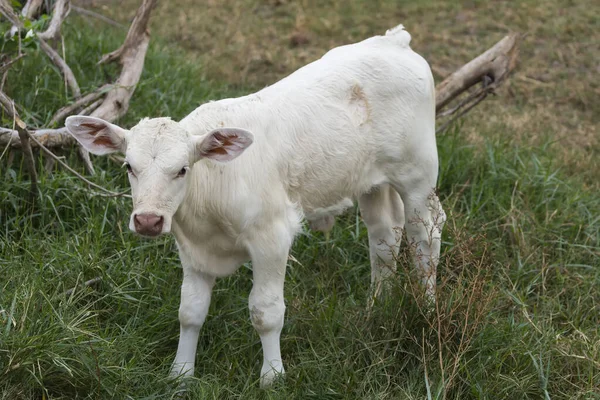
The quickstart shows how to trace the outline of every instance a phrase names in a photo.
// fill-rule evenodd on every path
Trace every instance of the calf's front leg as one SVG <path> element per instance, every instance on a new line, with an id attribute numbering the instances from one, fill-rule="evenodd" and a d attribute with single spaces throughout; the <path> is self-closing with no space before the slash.
<path id="1" fill-rule="evenodd" d="M 251 322 L 258 333 L 262 344 L 263 354 L 260 382 L 261 387 L 267 387 L 279 376 L 285 373 L 281 357 L 280 344 L 280 334 L 283 326 L 285 309 L 283 289 L 287 259 L 291 243 L 290 234 L 282 226 L 270 232 L 261 240 L 255 241 L 250 247 L 253 265 L 253 286 L 249 298 L 249 306 Z"/>
<path id="2" fill-rule="evenodd" d="M 204 322 L 207 315 L 210 303 L 212 290 L 215 282 L 215 277 L 196 271 L 191 268 L 184 265 L 183 268 L 184 275 L 181 290 L 181 299 L 179 311 L 180 331 L 180 337 L 176 356 L 171 371 L 171 376 L 193 376 L 194 372 L 195 360 L 199 332 Z"/>

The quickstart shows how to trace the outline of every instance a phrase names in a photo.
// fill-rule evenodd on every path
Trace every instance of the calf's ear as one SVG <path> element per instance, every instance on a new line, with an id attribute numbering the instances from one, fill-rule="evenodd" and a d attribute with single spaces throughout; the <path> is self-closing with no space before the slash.
<path id="1" fill-rule="evenodd" d="M 126 146 L 126 138 L 128 131 L 115 125 L 98 118 L 83 116 L 71 116 L 66 119 L 65 124 L 70 133 L 85 149 L 94 154 L 103 155 L 119 151 L 125 152 Z"/>
<path id="2" fill-rule="evenodd" d="M 219 128 L 211 131 L 207 135 L 194 137 L 195 152 L 196 160 L 206 158 L 222 162 L 227 162 L 234 159 L 244 152 L 253 142 L 254 137 L 252 133 L 246 130 L 239 128 Z"/>

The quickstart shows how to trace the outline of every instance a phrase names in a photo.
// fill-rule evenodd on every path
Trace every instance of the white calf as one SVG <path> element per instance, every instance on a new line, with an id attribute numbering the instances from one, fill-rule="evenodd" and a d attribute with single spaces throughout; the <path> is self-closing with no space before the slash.
<path id="1" fill-rule="evenodd" d="M 410 35 L 400 26 L 385 33 L 356 44 L 339 47 L 272 86 L 251 95 L 204 104 L 178 123 L 167 118 L 144 119 L 129 131 L 96 118 L 74 116 L 67 119 L 66 124 L 72 135 L 92 153 L 103 154 L 119 151 L 125 153 L 134 206 L 130 221 L 130 229 L 148 237 L 173 231 L 183 268 L 180 311 L 180 339 L 172 373 L 192 375 L 199 331 L 207 314 L 215 278 L 230 275 L 244 262 L 252 260 L 254 278 L 249 300 L 250 318 L 262 341 L 264 358 L 260 381 L 265 386 L 283 371 L 279 340 L 284 318 L 284 279 L 289 250 L 304 214 L 316 227 L 329 227 L 333 216 L 340 213 L 357 198 L 369 235 L 373 283 L 375 287 L 394 270 L 394 251 L 399 238 L 396 228 L 405 226 L 408 237 L 417 244 L 415 263 L 422 273 L 427 292 L 433 295 L 443 213 L 433 190 L 437 180 L 438 164 L 434 124 L 435 117 L 434 82 L 427 62 L 409 48 Z"/>

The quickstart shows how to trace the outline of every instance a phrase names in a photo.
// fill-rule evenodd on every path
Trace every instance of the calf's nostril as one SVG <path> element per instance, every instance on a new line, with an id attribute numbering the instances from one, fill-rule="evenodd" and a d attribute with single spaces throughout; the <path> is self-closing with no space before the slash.
<path id="1" fill-rule="evenodd" d="M 152 225 L 156 228 L 162 228 L 163 223 L 163 219 L 164 220 L 162 216 L 156 218 L 156 222 Z"/>

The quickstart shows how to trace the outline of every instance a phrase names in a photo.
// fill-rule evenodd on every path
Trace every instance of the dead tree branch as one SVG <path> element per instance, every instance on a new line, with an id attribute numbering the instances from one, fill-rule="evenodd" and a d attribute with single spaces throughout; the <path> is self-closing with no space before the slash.
<path id="1" fill-rule="evenodd" d="M 70 145 L 76 143 L 72 136 L 68 132 L 64 126 L 63 128 L 53 129 L 43 129 L 33 130 L 30 134 L 36 138 L 37 142 L 41 143 L 47 147 L 51 148 L 56 147 L 62 147 L 66 145 Z M 13 148 L 21 148 L 21 146 L 18 133 L 16 129 L 4 128 L 0 128 L 0 146 L 10 146 Z M 36 148 L 36 141 L 31 145 Z"/>
<path id="2" fill-rule="evenodd" d="M 4 74 L 12 65 L 21 59 L 25 56 L 25 54 L 21 54 L 13 58 L 8 60 L 0 65 L 0 74 Z"/>
<path id="3" fill-rule="evenodd" d="M 43 38 L 38 37 L 41 49 L 45 52 L 50 59 L 59 69 L 63 75 L 75 98 L 77 98 L 81 96 L 80 88 L 74 75 L 71 69 L 68 65 L 62 58 L 51 46 L 47 44 Z M 22 24 L 10 6 L 6 2 L 6 0 L 0 0 L 0 12 L 19 29 L 23 28 Z M 33 3 L 32 7 L 36 5 Z"/>
<path id="4" fill-rule="evenodd" d="M 122 66 L 121 73 L 114 85 L 105 85 L 95 91 L 80 98 L 70 105 L 64 107 L 55 113 L 49 124 L 61 123 L 67 116 L 77 112 L 82 107 L 89 105 L 79 112 L 79 115 L 89 115 L 111 121 L 119 118 L 127 112 L 130 100 L 141 75 L 149 42 L 148 24 L 151 12 L 157 0 L 144 0 L 138 10 L 122 46 L 115 51 L 104 56 L 100 62 L 107 62 L 118 60 Z M 56 30 L 47 30 L 48 36 L 42 34 L 37 36 L 41 47 L 55 64 L 59 67 L 76 98 L 81 96 L 78 84 L 71 70 L 64 60 L 44 41 L 44 37 L 56 37 L 59 33 L 60 25 L 68 10 L 69 1 L 60 0 L 63 8 L 57 3 L 54 10 L 53 23 L 56 18 Z M 76 142 L 64 127 L 59 129 L 43 129 L 27 132 L 33 141 L 33 145 L 39 147 L 71 172 L 77 174 L 51 152 L 47 147 L 62 147 Z M 14 129 L 0 128 L 0 144 L 14 148 L 21 148 L 20 132 Z M 79 153 L 89 173 L 93 175 L 94 171 L 88 152 L 80 148 Z M 5 0 L 0 0 L 1 11 L 11 13 L 12 9 L 4 4 Z M 123 195 L 108 191 L 98 186 L 94 186 L 112 195 Z M 17 17 L 16 24 L 20 23 Z M 104 101 L 100 98 L 105 95 Z M 92 183 L 86 180 L 88 184 Z"/>
<path id="5" fill-rule="evenodd" d="M 505 37 L 491 48 L 456 71 L 452 74 L 436 87 L 436 110 L 438 113 L 452 100 L 479 82 L 483 81 L 484 77 L 489 77 L 494 85 L 498 86 L 509 74 L 515 68 L 518 54 L 519 34 L 514 33 Z"/>
<path id="6" fill-rule="evenodd" d="M 73 103 L 67 106 L 63 107 L 56 112 L 48 124 L 50 126 L 55 126 L 55 124 L 62 123 L 65 118 L 76 113 L 80 109 L 93 102 L 94 102 L 104 95 L 106 92 L 112 85 L 104 85 L 95 91 L 87 94 L 81 97 Z M 81 115 L 86 115 L 83 111 Z"/>
<path id="7" fill-rule="evenodd" d="M 37 15 L 42 6 L 43 2 L 43 0 L 28 0 L 22 10 L 22 16 L 23 16 L 28 19 L 31 19 Z"/>
<path id="8" fill-rule="evenodd" d="M 90 186 L 94 188 L 98 189 L 107 194 L 111 197 L 119 197 L 117 196 L 131 197 L 126 192 L 122 192 L 118 193 L 117 192 L 113 192 L 95 183 L 90 181 L 84 177 L 72 168 L 61 159 L 61 157 L 56 156 L 54 153 L 44 146 L 32 135 L 25 129 L 25 132 L 31 140 L 48 155 L 54 159 L 66 169 L 78 178 Z"/>
<path id="9" fill-rule="evenodd" d="M 35 167 L 35 163 L 32 150 L 29 141 L 28 133 L 26 129 L 26 125 L 19 117 L 14 105 L 14 101 L 8 97 L 5 93 L 0 91 L 0 103 L 7 114 L 11 118 L 19 136 L 19 141 L 25 157 L 27 168 L 29 172 L 31 181 L 30 194 L 31 192 L 31 200 L 34 201 L 37 191 L 37 172 Z"/>
<path id="10" fill-rule="evenodd" d="M 39 39 L 47 40 L 58 39 L 60 36 L 60 30 L 62 23 L 69 13 L 70 9 L 70 0 L 57 0 L 54 7 L 51 21 L 49 26 L 47 30 L 37 35 Z"/>
<path id="11" fill-rule="evenodd" d="M 107 120 L 112 121 L 124 115 L 127 111 L 129 106 L 129 102 L 141 75 L 148 46 L 150 37 L 148 29 L 148 24 L 151 12 L 155 5 L 157 0 L 144 0 L 138 10 L 122 46 L 118 49 L 102 57 L 99 64 L 119 59 L 122 66 L 122 71 L 113 89 L 108 93 L 106 98 L 102 105 L 93 112 L 91 116 Z"/>
<path id="12" fill-rule="evenodd" d="M 18 16 L 10 5 L 7 0 L 0 0 L 0 13 L 11 23 L 16 27 L 20 28 L 20 21 Z M 10 33 L 13 34 L 13 32 Z"/>

